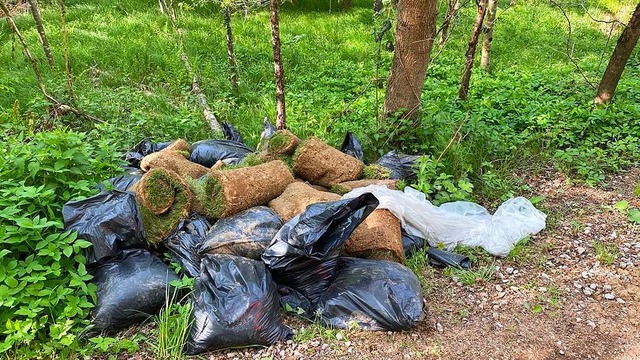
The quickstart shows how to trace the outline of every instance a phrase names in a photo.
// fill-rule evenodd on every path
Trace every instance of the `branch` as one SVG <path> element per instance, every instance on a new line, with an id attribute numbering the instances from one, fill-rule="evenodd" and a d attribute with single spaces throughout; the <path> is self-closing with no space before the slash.
<path id="1" fill-rule="evenodd" d="M 571 54 L 571 45 L 572 27 L 570 19 L 563 8 L 557 3 L 553 0 L 549 0 L 552 6 L 554 6 L 558 8 L 566 19 L 568 26 L 568 34 L 566 42 L 566 56 L 574 66 L 579 73 L 583 78 L 587 84 L 595 90 L 598 89 L 588 78 L 582 70 L 577 62 Z"/>

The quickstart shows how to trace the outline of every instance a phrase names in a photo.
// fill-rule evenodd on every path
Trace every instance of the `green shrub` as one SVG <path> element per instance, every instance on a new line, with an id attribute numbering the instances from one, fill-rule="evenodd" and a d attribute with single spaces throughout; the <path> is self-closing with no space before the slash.
<path id="1" fill-rule="evenodd" d="M 438 163 L 428 156 L 421 156 L 416 162 L 415 167 L 417 174 L 417 180 L 412 186 L 418 190 L 426 194 L 430 201 L 436 205 L 452 201 L 465 200 L 469 200 L 474 187 L 465 176 L 456 180 L 453 176 L 444 172 L 442 163 Z"/>
<path id="2" fill-rule="evenodd" d="M 91 243 L 76 238 L 76 233 L 64 232 L 61 212 L 63 204 L 70 200 L 94 194 L 94 184 L 113 174 L 118 166 L 117 154 L 113 145 L 106 141 L 92 141 L 98 134 L 58 130 L 34 133 L 18 123 L 22 120 L 15 110 L 13 114 L 0 114 L 0 123 L 5 124 L 1 129 L 3 141 L 0 151 L 0 259 L 0 354 L 7 353 L 14 357 L 32 358 L 36 356 L 52 357 L 56 354 L 60 356 L 77 348 L 78 334 L 88 325 L 87 316 L 95 299 L 95 286 L 87 282 L 92 278 L 86 269 L 83 251 Z"/>

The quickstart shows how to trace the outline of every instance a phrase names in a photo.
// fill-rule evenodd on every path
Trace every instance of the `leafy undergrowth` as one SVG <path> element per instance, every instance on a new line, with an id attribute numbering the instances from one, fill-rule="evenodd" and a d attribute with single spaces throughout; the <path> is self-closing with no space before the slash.
<path id="1" fill-rule="evenodd" d="M 594 93 L 566 58 L 567 23 L 560 12 L 543 1 L 518 2 L 515 6 L 500 4 L 494 36 L 491 72 L 474 70 L 468 102 L 456 100 L 460 70 L 475 11 L 471 5 L 464 8 L 443 51 L 436 48 L 425 85 L 420 123 L 382 120 L 378 117 L 392 54 L 383 49 L 394 37 L 386 32 L 379 46 L 373 35 L 391 14 L 373 18 L 369 2 L 357 0 L 350 11 L 335 10 L 328 2 L 313 0 L 283 5 L 280 22 L 287 87 L 288 126 L 300 137 L 316 135 L 337 146 L 347 130 L 356 133 L 370 162 L 393 147 L 405 152 L 421 154 L 414 185 L 436 203 L 469 198 L 490 206 L 528 189 L 512 176 L 514 171 L 538 172 L 551 164 L 579 181 L 597 185 L 607 174 L 638 162 L 640 155 L 640 67 L 640 51 L 633 52 L 612 105 L 595 108 L 590 104 Z M 135 351 L 137 340 L 91 339 L 92 346 L 82 347 L 79 339 L 95 296 L 81 250 L 88 245 L 62 230 L 61 209 L 64 202 L 93 194 L 92 185 L 114 175 L 119 164 L 117 156 L 145 136 L 159 142 L 183 137 L 190 142 L 214 136 L 203 121 L 199 106 L 190 88 L 191 79 L 182 65 L 176 37 L 167 18 L 160 13 L 154 0 L 121 2 L 93 0 L 67 3 L 71 67 L 76 98 L 68 101 L 78 108 L 105 120 L 104 124 L 71 116 L 49 117 L 49 104 L 42 98 L 32 72 L 4 22 L 0 22 L 0 116 L 3 137 L 0 176 L 0 351 L 22 358 L 80 355 L 95 351 Z M 258 142 L 263 116 L 272 117 L 275 110 L 268 13 L 264 10 L 233 16 L 240 81 L 237 93 L 231 90 L 221 14 L 215 6 L 184 2 L 178 11 L 187 52 L 201 79 L 201 86 L 217 116 L 236 125 L 250 146 Z M 591 82 L 603 73 L 602 54 L 609 55 L 615 43 L 582 8 L 564 3 L 572 22 L 572 55 Z M 41 65 L 46 88 L 60 99 L 66 98 L 58 8 L 49 4 L 41 10 L 55 57 L 54 72 Z M 496 270 L 492 258 L 475 250 L 457 249 L 475 259 L 475 268 L 467 273 L 448 269 L 447 274 L 466 285 L 489 280 Z M 587 1 L 589 14 L 601 18 L 611 13 L 626 21 L 632 1 L 615 1 Z M 545 263 L 546 246 L 523 241 L 514 249 L 510 262 Z M 27 13 L 15 18 L 37 59 L 44 59 L 34 24 Z M 426 262 L 424 252 L 408 263 L 418 274 Z M 598 257 L 605 263 L 617 256 L 612 250 L 602 246 Z M 180 321 L 181 308 L 170 308 L 163 321 Z M 638 208 L 629 208 L 629 222 L 640 222 Z M 439 1 L 439 10 L 447 7 Z"/>

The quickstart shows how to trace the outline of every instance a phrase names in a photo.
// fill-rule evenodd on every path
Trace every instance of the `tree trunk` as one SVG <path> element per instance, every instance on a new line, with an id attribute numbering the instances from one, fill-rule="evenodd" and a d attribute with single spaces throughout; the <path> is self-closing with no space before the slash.
<path id="1" fill-rule="evenodd" d="M 445 18 L 441 26 L 441 32 L 440 37 L 439 46 L 443 46 L 446 42 L 450 34 L 451 26 L 452 21 L 456 16 L 459 10 L 460 4 L 460 0 L 449 0 L 446 13 Z"/>
<path id="2" fill-rule="evenodd" d="M 230 80 L 231 86 L 234 92 L 237 92 L 238 88 L 238 73 L 237 64 L 234 52 L 234 41 L 231 23 L 231 14 L 228 7 L 223 10 L 224 24 L 226 28 L 226 39 L 230 70 L 231 71 Z"/>
<path id="3" fill-rule="evenodd" d="M 374 0 L 373 8 L 374 14 L 377 14 L 381 13 L 384 8 L 383 1 L 381 0 Z"/>
<path id="4" fill-rule="evenodd" d="M 284 71 L 283 68 L 281 54 L 281 47 L 279 31 L 278 9 L 280 0 L 270 0 L 270 13 L 271 29 L 273 52 L 274 72 L 275 76 L 276 94 L 276 125 L 277 129 L 286 129 L 286 119 L 285 96 Z"/>
<path id="5" fill-rule="evenodd" d="M 465 54 L 466 59 L 462 75 L 459 95 L 459 99 L 463 100 L 467 100 L 470 79 L 475 55 L 475 53 L 485 14 L 487 0 L 479 0 L 478 6 L 478 10 L 474 26 L 472 32 L 471 40 L 469 41 L 467 50 Z"/>
<path id="6" fill-rule="evenodd" d="M 621 35 L 618 41 L 598 88 L 594 102 L 597 104 L 609 103 L 614 94 L 626 64 L 640 36 L 640 2 L 633 13 L 630 20 Z"/>
<path id="7" fill-rule="evenodd" d="M 66 12 L 64 2 L 64 0 L 59 0 L 60 9 L 61 15 L 61 31 L 63 50 L 64 61 L 67 84 L 68 93 L 70 98 L 74 98 L 71 75 L 69 63 L 68 48 L 67 36 L 66 25 Z"/>
<path id="8" fill-rule="evenodd" d="M 387 84 L 383 112 L 385 117 L 389 117 L 402 109 L 404 118 L 418 119 L 421 97 L 434 38 L 435 37 L 436 7 L 437 0 L 399 0 L 397 11 L 396 46 Z"/>
<path id="9" fill-rule="evenodd" d="M 29 0 L 30 7 L 33 18 L 35 22 L 36 26 L 44 51 L 48 63 L 51 69 L 53 66 L 53 59 L 50 47 L 44 28 L 36 0 Z"/>
<path id="10" fill-rule="evenodd" d="M 483 43 L 481 61 L 481 66 L 483 70 L 489 71 L 490 67 L 491 48 L 493 36 L 493 30 L 496 18 L 496 13 L 498 1 L 496 0 L 488 0 L 488 5 L 483 34 Z"/>
<path id="11" fill-rule="evenodd" d="M 343 10 L 347 10 L 351 8 L 352 6 L 352 1 L 350 0 L 342 0 L 342 8 Z"/>

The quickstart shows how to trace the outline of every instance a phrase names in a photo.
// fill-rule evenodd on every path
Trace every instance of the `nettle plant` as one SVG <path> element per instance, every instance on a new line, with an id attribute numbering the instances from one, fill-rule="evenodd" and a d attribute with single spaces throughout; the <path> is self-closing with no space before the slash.
<path id="1" fill-rule="evenodd" d="M 114 146 L 107 140 L 100 140 L 96 133 L 83 133 L 61 130 L 34 133 L 20 124 L 21 118 L 16 114 L 0 114 L 0 123 L 5 124 L 0 130 L 4 140 L 0 149 L 0 262 L 0 353 L 12 357 L 27 357 L 62 355 L 77 348 L 78 335 L 88 324 L 87 316 L 95 299 L 95 286 L 88 281 L 93 277 L 86 270 L 83 249 L 91 246 L 89 242 L 76 238 L 76 234 L 63 231 L 62 205 L 70 200 L 95 194 L 94 184 L 114 174 L 119 164 Z"/>
<path id="2" fill-rule="evenodd" d="M 444 165 L 436 161 L 430 156 L 425 155 L 418 158 L 414 166 L 417 179 L 411 186 L 424 193 L 433 204 L 438 205 L 446 202 L 462 200 L 469 200 L 473 190 L 473 185 L 465 176 L 456 180 L 453 175 L 448 174 L 444 172 Z"/>

